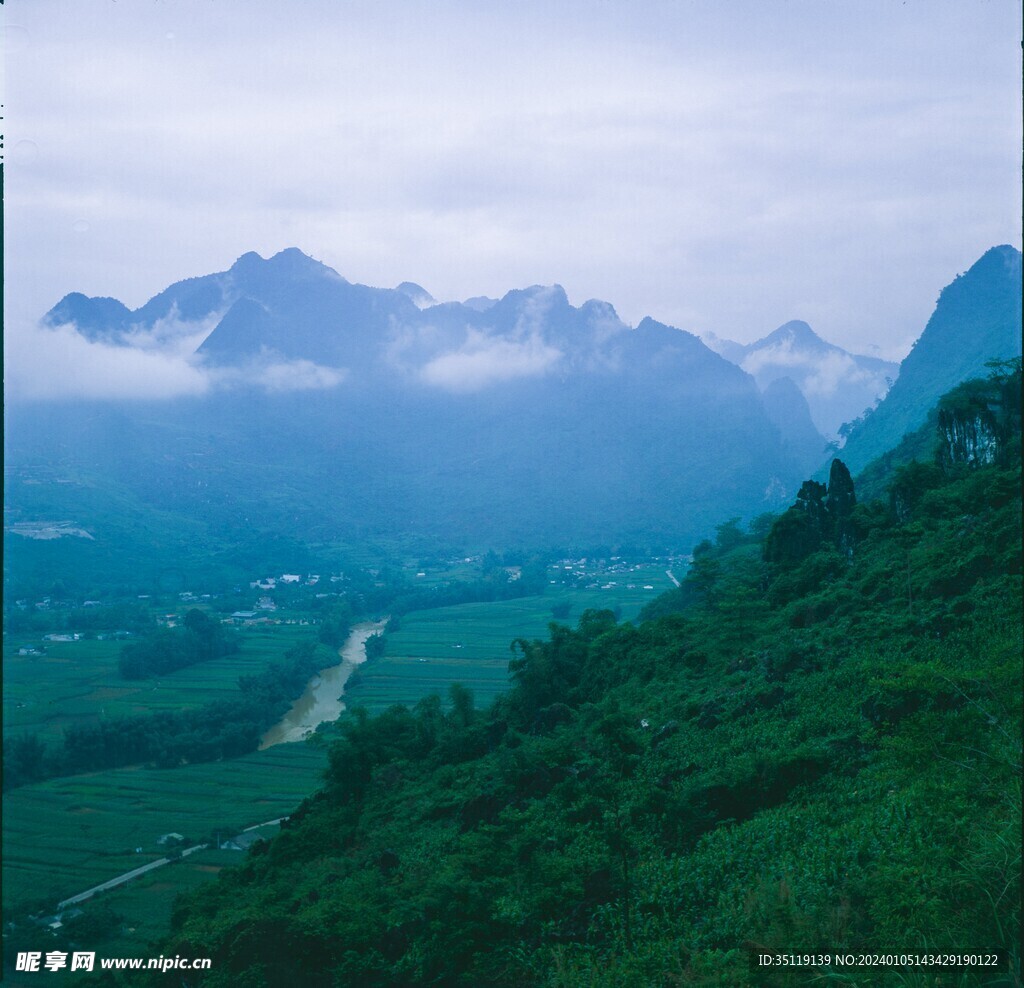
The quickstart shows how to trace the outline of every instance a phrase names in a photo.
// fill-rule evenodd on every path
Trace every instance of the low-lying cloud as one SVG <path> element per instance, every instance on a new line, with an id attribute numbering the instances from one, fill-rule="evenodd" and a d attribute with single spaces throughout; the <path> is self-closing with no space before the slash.
<path id="1" fill-rule="evenodd" d="M 471 330 L 466 342 L 460 349 L 443 354 L 427 362 L 420 371 L 420 376 L 425 382 L 454 392 L 469 393 L 477 391 L 495 382 L 544 374 L 562 355 L 561 351 L 547 344 L 537 334 L 515 341 L 490 337 Z"/>
<path id="2" fill-rule="evenodd" d="M 837 392 L 842 385 L 861 384 L 867 387 L 876 387 L 881 395 L 886 389 L 883 377 L 859 367 L 848 354 L 830 353 L 813 367 L 813 372 L 804 379 L 805 393 L 811 395 L 831 396 Z"/>
<path id="3" fill-rule="evenodd" d="M 181 318 L 175 305 L 167 316 L 158 319 L 150 325 L 134 324 L 111 341 L 140 350 L 159 351 L 185 357 L 194 353 L 210 334 L 223 317 L 225 309 L 217 309 L 201 320 L 186 320 Z"/>
<path id="4" fill-rule="evenodd" d="M 859 366 L 850 355 L 834 350 L 821 357 L 813 357 L 794 349 L 792 340 L 786 340 L 775 345 L 757 350 L 745 357 L 741 365 L 744 370 L 756 377 L 775 368 L 788 368 L 799 371 L 801 389 L 806 395 L 829 397 L 837 393 L 841 386 L 853 384 L 875 387 L 880 395 L 887 389 L 883 377 Z"/>
<path id="5" fill-rule="evenodd" d="M 186 358 L 176 353 L 91 341 L 79 334 L 73 325 L 65 324 L 53 328 L 31 327 L 9 334 L 5 350 L 6 386 L 10 397 L 34 400 L 63 399 L 161 399 L 206 393 L 211 387 L 210 377 Z"/>
<path id="6" fill-rule="evenodd" d="M 281 360 L 279 356 L 265 351 L 259 359 L 240 367 L 209 372 L 219 385 L 237 384 L 259 387 L 270 393 L 331 389 L 341 383 L 347 376 L 347 369 L 326 367 L 305 359 Z"/>
<path id="7" fill-rule="evenodd" d="M 344 381 L 346 369 L 325 367 L 306 360 L 287 360 L 269 352 L 240 368 L 221 368 L 204 364 L 193 352 L 209 330 L 197 324 L 191 329 L 185 324 L 129 331 L 120 342 L 88 340 L 71 323 L 51 327 L 36 325 L 10 331 L 5 342 L 5 385 L 9 399 L 40 401 L 74 399 L 113 400 L 160 400 L 203 395 L 222 388 L 244 386 L 256 387 L 271 393 L 332 388 Z"/>

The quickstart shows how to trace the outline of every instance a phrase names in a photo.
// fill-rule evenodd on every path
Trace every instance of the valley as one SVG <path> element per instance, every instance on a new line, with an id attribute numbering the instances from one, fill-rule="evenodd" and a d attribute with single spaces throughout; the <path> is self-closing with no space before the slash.
<path id="1" fill-rule="evenodd" d="M 105 951 L 160 952 L 185 935 L 207 943 L 229 973 L 250 962 L 195 912 L 234 913 L 255 876 L 289 908 L 258 907 L 288 931 L 323 895 L 367 915 L 358 953 L 340 958 L 319 931 L 301 965 L 327 965 L 360 983 L 391 977 L 386 951 L 408 949 L 444 981 L 468 970 L 481 983 L 526 983 L 557 954 L 576 983 L 644 983 L 649 970 L 673 964 L 674 923 L 697 929 L 673 882 L 717 918 L 689 947 L 698 965 L 725 965 L 727 983 L 745 984 L 726 946 L 756 927 L 775 937 L 775 888 L 758 863 L 775 854 L 800 892 L 799 924 L 823 937 L 834 899 L 892 889 L 875 856 L 902 853 L 884 793 L 902 791 L 915 809 L 934 787 L 960 792 L 962 777 L 937 770 L 920 784 L 901 774 L 917 762 L 918 713 L 958 751 L 961 707 L 940 684 L 947 681 L 978 710 L 1013 699 L 1006 673 L 1014 635 L 996 620 L 1019 596 L 1019 560 L 1012 554 L 1016 358 L 1008 286 L 1020 277 L 1019 255 L 996 247 L 944 295 L 905 377 L 838 436 L 861 463 L 886 420 L 916 427 L 856 478 L 834 457 L 825 478 L 824 418 L 840 406 L 809 399 L 819 356 L 857 378 L 845 401 L 858 403 L 890 367 L 831 348 L 801 323 L 789 323 L 737 357 L 759 380 L 683 331 L 648 320 L 627 328 L 604 302 L 573 307 L 558 286 L 514 291 L 484 308 L 451 305 L 409 310 L 404 293 L 351 285 L 299 252 L 244 257 L 211 281 L 226 306 L 196 358 L 232 384 L 167 403 L 20 406 L 14 410 L 5 522 L 4 895 L 8 949 L 44 936 L 61 946 L 92 936 Z M 133 319 L 187 307 L 197 284 L 180 283 L 104 330 L 94 300 L 70 296 L 50 314 L 114 344 Z M 949 305 L 993 330 L 960 353 L 956 378 L 988 372 L 940 396 L 927 365 L 949 347 Z M 511 361 L 538 352 L 551 366 L 451 388 L 449 361 L 475 356 L 483 338 Z M 463 954 L 442 935 L 424 945 L 418 919 L 389 947 L 403 896 L 463 935 Z M 359 375 L 267 392 L 264 376 L 343 360 Z M 844 944 L 884 941 L 900 923 L 872 908 L 834 927 Z M 801 813 L 808 813 L 821 849 L 803 880 L 795 876 Z M 519 883 L 491 902 L 468 876 L 494 863 Z M 911 855 L 910 862 L 948 899 L 949 872 Z M 841 856 L 867 892 L 828 871 L 828 854 Z M 923 822 L 922 840 L 940 840 L 950 821 L 940 814 Z M 981 742 L 1003 777 L 1007 752 L 987 734 Z M 349 328 L 331 338 L 308 330 L 319 319 Z M 909 411 L 907 393 L 938 404 L 922 417 Z M 860 811 L 852 779 L 872 793 L 872 809 Z M 976 846 L 978 869 L 994 868 L 987 845 Z M 722 868 L 733 858 L 743 863 L 738 886 Z M 921 899 L 904 912 L 931 924 Z M 592 935 L 603 945 L 599 957 L 581 946 Z M 270 360 L 251 381 L 253 353 Z M 503 974 L 487 953 L 498 941 Z M 977 929 L 977 902 L 962 929 Z"/>
<path id="2" fill-rule="evenodd" d="M 210 842 L 211 847 L 74 905 L 80 916 L 120 916 L 108 932 L 119 949 L 141 951 L 176 893 L 241 860 L 241 853 L 216 850 L 217 832 L 226 837 L 269 818 L 289 815 L 320 783 L 333 730 L 328 724 L 301 741 L 308 723 L 292 723 L 287 716 L 261 739 L 260 750 L 225 760 L 165 769 L 138 765 L 25 784 L 4 794 L 4 913 L 19 915 L 34 909 L 53 916 L 57 902 L 166 855 L 160 836 L 178 833 L 182 844 Z M 310 576 L 256 578 L 248 594 L 155 594 L 81 608 L 64 601 L 25 601 L 20 624 L 32 625 L 5 644 L 5 730 L 8 737 L 32 734 L 47 744 L 57 742 L 70 725 L 191 708 L 238 694 L 238 678 L 265 670 L 295 645 L 318 636 L 322 614 L 302 609 Z M 453 683 L 467 685 L 482 708 L 507 689 L 511 642 L 516 637 L 543 638 L 551 621 L 575 621 L 586 609 L 610 609 L 628 621 L 671 584 L 664 567 L 679 561 L 565 558 L 550 561 L 541 594 L 408 611 L 390 623 L 384 655 L 346 667 L 357 674 L 337 687 L 343 705 L 377 712 L 397 703 L 415 704 L 433 693 L 444 697 Z M 239 653 L 161 675 L 158 680 L 126 681 L 117 673 L 120 651 L 144 631 L 45 630 L 70 628 L 76 616 L 93 621 L 101 605 L 114 617 L 152 615 L 173 626 L 195 604 L 220 611 L 242 638 Z M 483 557 L 396 565 L 421 593 L 441 591 L 480 574 Z M 389 622 L 355 624 L 344 651 L 358 647 Z M 324 588 L 346 585 L 324 575 Z M 521 579 L 517 565 L 507 574 Z"/>

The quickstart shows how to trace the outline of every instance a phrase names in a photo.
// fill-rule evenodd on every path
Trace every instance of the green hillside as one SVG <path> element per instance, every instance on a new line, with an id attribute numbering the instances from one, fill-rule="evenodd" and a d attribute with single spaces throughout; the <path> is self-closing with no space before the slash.
<path id="1" fill-rule="evenodd" d="M 214 958 L 201 985 L 461 985 L 556 986 L 937 984 L 934 973 L 877 968 L 865 974 L 818 961 L 812 970 L 759 969 L 754 959 L 761 952 L 1009 951 L 1013 969 L 946 972 L 947 984 L 1014 984 L 1019 975 L 1021 625 L 1019 402 L 1020 370 L 972 387 L 970 402 L 947 403 L 941 445 L 966 423 L 982 421 L 982 457 L 958 454 L 895 469 L 884 498 L 858 503 L 845 468 L 834 467 L 828 486 L 808 481 L 791 510 L 748 535 L 729 522 L 698 549 L 684 586 L 658 599 L 641 625 L 617 624 L 610 612 L 588 611 L 575 629 L 552 624 L 548 640 L 518 643 L 511 690 L 481 712 L 462 688 L 447 699 L 344 718 L 323 791 L 306 801 L 279 836 L 237 868 L 179 901 L 164 953 Z"/>

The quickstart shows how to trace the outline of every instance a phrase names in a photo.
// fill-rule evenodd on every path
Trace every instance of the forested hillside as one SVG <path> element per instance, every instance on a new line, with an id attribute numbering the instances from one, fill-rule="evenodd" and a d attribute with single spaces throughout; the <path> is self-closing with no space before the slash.
<path id="1" fill-rule="evenodd" d="M 864 502 L 844 465 L 834 463 L 828 485 L 808 482 L 785 515 L 760 518 L 748 531 L 724 519 L 714 540 L 699 545 L 684 586 L 655 602 L 641 625 L 617 624 L 610 612 L 586 612 L 575 629 L 552 624 L 548 641 L 515 642 L 514 688 L 486 712 L 474 711 L 466 690 L 369 717 L 344 718 L 322 791 L 302 806 L 279 837 L 254 849 L 244 865 L 180 902 L 164 953 L 214 958 L 202 985 L 425 985 L 589 986 L 714 985 L 866 984 L 860 972 L 758 970 L 750 958 L 759 951 L 986 951 L 1005 946 L 1018 966 L 1020 831 L 1020 363 L 944 403 L 933 438 L 940 455 L 890 470 L 885 497 Z M 925 984 L 924 974 L 875 971 L 870 984 Z M 950 984 L 1012 983 L 971 973 Z M 977 442 L 950 442 L 972 428 Z"/>

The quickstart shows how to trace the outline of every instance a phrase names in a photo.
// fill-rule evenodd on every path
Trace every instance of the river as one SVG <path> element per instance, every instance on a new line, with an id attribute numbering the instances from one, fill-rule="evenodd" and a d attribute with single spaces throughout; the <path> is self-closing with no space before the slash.
<path id="1" fill-rule="evenodd" d="M 304 692 L 278 724 L 269 730 L 261 739 L 259 751 L 277 744 L 301 740 L 321 723 L 335 720 L 345 708 L 342 696 L 345 684 L 356 666 L 366 660 L 365 642 L 371 635 L 383 631 L 387 619 L 377 622 L 366 622 L 355 625 L 339 652 L 341 663 L 322 670 L 310 680 Z"/>

